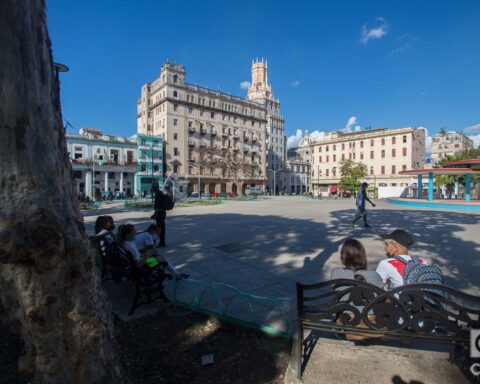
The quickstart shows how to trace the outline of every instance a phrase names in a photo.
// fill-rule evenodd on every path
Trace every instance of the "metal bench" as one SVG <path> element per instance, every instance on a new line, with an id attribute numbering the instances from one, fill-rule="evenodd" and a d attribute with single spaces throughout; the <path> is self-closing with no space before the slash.
<path id="1" fill-rule="evenodd" d="M 304 330 L 318 331 L 336 334 L 353 335 L 373 341 L 380 339 L 385 340 L 414 340 L 429 343 L 437 343 L 455 345 L 456 354 L 464 358 L 468 353 L 471 329 L 480 328 L 480 297 L 470 295 L 446 286 L 427 284 L 406 285 L 389 291 L 385 291 L 368 283 L 347 279 L 339 279 L 308 285 L 297 283 L 297 308 L 298 324 L 295 350 L 297 362 L 297 377 L 301 380 L 304 338 Z"/>

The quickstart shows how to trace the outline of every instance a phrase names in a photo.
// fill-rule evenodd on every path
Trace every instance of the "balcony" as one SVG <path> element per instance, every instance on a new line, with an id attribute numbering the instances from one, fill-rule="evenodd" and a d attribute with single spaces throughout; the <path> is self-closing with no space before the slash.
<path id="1" fill-rule="evenodd" d="M 200 128 L 200 133 L 202 134 L 206 134 L 207 132 L 206 128 Z"/>
<path id="2" fill-rule="evenodd" d="M 190 147 L 194 147 L 195 145 L 195 140 L 192 138 L 188 138 L 188 144 Z"/>
<path id="3" fill-rule="evenodd" d="M 233 136 L 235 139 L 239 139 L 239 136 L 238 132 L 234 132 Z"/>
<path id="4" fill-rule="evenodd" d="M 238 150 L 239 152 L 239 146 L 238 145 L 234 145 L 233 148 L 233 150 L 237 152 Z"/>
<path id="5" fill-rule="evenodd" d="M 212 136 L 216 136 L 217 134 L 217 133 L 215 128 L 211 128 L 211 133 L 210 133 Z"/>
<path id="6" fill-rule="evenodd" d="M 188 132 L 191 133 L 195 133 L 196 129 L 195 131 L 195 127 L 191 126 L 193 127 L 188 127 Z"/>
<path id="7" fill-rule="evenodd" d="M 224 137 L 228 137 L 228 131 L 224 130 L 222 132 L 222 136 Z"/>
<path id="8" fill-rule="evenodd" d="M 244 143 L 243 148 L 243 152 L 248 153 L 250 150 L 251 149 L 249 145 L 245 145 Z"/>
<path id="9" fill-rule="evenodd" d="M 224 149 L 228 149 L 229 148 L 228 143 L 222 143 L 221 148 Z"/>
<path id="10" fill-rule="evenodd" d="M 247 142 L 249 141 L 249 136 L 248 135 L 244 135 L 243 138 L 244 141 Z"/>
<path id="11" fill-rule="evenodd" d="M 207 143 L 207 141 L 205 140 L 201 140 L 200 143 L 200 147 L 206 147 Z"/>
<path id="12" fill-rule="evenodd" d="M 258 136 L 257 135 L 253 135 L 252 140 L 252 142 L 257 142 L 258 140 Z"/>
<path id="13" fill-rule="evenodd" d="M 253 153 L 257 153 L 258 152 L 258 148 L 256 146 L 252 146 L 251 148 L 251 152 Z"/>

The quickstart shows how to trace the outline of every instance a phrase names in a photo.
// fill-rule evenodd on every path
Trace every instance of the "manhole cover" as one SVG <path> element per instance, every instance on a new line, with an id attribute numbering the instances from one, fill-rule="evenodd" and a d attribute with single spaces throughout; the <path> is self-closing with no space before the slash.
<path id="1" fill-rule="evenodd" d="M 229 243 L 218 246 L 215 247 L 213 247 L 224 252 L 229 253 L 233 253 L 238 251 L 242 249 L 239 244 L 233 243 Z"/>

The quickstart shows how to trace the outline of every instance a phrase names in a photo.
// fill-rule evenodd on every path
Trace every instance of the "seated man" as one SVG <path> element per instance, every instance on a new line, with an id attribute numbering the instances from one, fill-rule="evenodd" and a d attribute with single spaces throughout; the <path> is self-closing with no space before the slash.
<path id="1" fill-rule="evenodd" d="M 177 280 L 181 280 L 189 277 L 189 274 L 181 273 L 175 269 L 175 267 L 170 263 L 166 257 L 159 254 L 156 248 L 160 240 L 161 232 L 161 227 L 155 224 L 151 224 L 146 231 L 136 234 L 134 240 L 136 247 L 139 251 L 142 256 L 147 257 L 155 257 L 158 261 L 167 263 L 167 271 Z"/>
<path id="2" fill-rule="evenodd" d="M 412 257 L 408 254 L 410 246 L 415 242 L 410 235 L 405 231 L 398 229 L 387 235 L 383 236 L 385 241 L 385 252 L 388 259 L 382 260 L 378 265 L 376 271 L 382 278 L 387 289 L 392 289 L 404 285 L 403 274 L 407 262 L 411 261 Z M 425 262 L 422 258 L 418 258 L 420 263 L 425 264 Z"/>

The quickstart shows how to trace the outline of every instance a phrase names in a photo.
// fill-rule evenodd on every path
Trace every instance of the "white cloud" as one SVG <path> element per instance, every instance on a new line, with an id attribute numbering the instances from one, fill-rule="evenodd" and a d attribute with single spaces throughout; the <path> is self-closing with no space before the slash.
<path id="1" fill-rule="evenodd" d="M 316 142 L 323 141 L 325 137 L 325 132 L 316 130 L 317 131 L 313 131 L 309 136 L 312 140 Z"/>
<path id="2" fill-rule="evenodd" d="M 480 124 L 477 124 L 464 128 L 463 132 L 466 134 L 473 133 L 473 134 L 478 133 L 480 133 Z"/>
<path id="3" fill-rule="evenodd" d="M 300 81 L 296 80 L 294 80 L 290 85 L 293 87 L 298 87 L 300 85 Z"/>
<path id="4" fill-rule="evenodd" d="M 346 126 L 340 130 L 343 132 L 356 132 L 361 131 L 361 127 L 362 126 L 358 125 L 357 117 L 355 116 L 351 116 L 348 120 Z"/>
<path id="5" fill-rule="evenodd" d="M 410 36 L 409 34 L 405 34 L 398 39 L 397 40 L 401 45 L 395 49 L 390 52 L 387 56 L 392 56 L 403 52 L 409 49 L 412 45 L 417 39 L 415 36 Z"/>
<path id="6" fill-rule="evenodd" d="M 465 134 L 473 141 L 473 145 L 475 149 L 479 147 L 480 145 L 480 123 L 465 128 L 463 131 L 464 135 Z"/>
<path id="7" fill-rule="evenodd" d="M 478 135 L 467 136 L 473 141 L 473 148 L 476 149 L 480 147 L 480 134 L 476 134 Z"/>
<path id="8" fill-rule="evenodd" d="M 250 86 L 250 82 L 248 81 L 242 81 L 239 86 L 241 90 L 242 89 L 247 90 Z"/>
<path id="9" fill-rule="evenodd" d="M 301 129 L 297 129 L 294 135 L 291 136 L 287 138 L 287 148 L 297 147 L 300 141 L 303 137 L 304 135 L 302 130 Z"/>
<path id="10" fill-rule="evenodd" d="M 364 24 L 362 27 L 360 42 L 363 44 L 367 44 L 369 40 L 377 39 L 381 38 L 387 34 L 388 25 L 385 19 L 380 17 L 376 19 L 376 23 L 380 22 L 380 25 L 376 27 L 368 29 L 368 23 Z"/>

